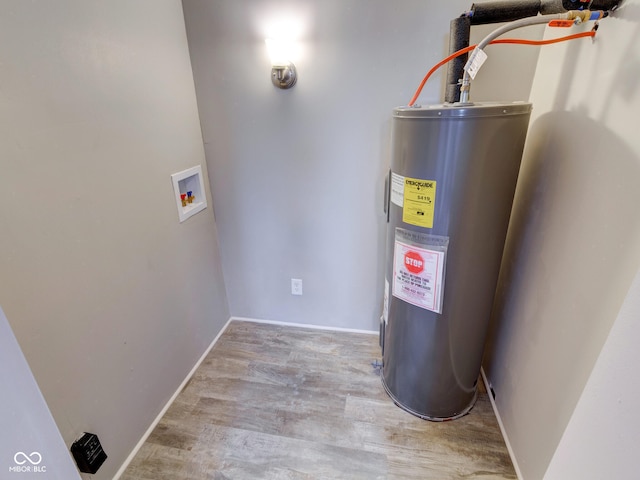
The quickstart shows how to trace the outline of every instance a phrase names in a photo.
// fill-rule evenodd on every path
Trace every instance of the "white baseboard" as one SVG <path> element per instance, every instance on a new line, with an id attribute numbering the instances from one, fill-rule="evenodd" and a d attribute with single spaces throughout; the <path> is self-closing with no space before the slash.
<path id="1" fill-rule="evenodd" d="M 180 385 L 146 431 L 122 465 L 113 478 L 113 480 L 118 480 L 124 472 L 147 439 L 155 428 L 171 405 L 183 389 L 209 353 L 210 351 L 227 328 L 232 319 L 232 317 L 228 320 L 196 363 Z"/>
<path id="2" fill-rule="evenodd" d="M 522 474 L 517 462 L 514 452 L 512 448 L 507 434 L 495 401 L 492 392 L 491 387 L 483 367 L 481 367 L 481 373 L 494 413 L 496 417 L 503 437 L 516 473 L 518 480 L 523 480 Z"/>
<path id="3" fill-rule="evenodd" d="M 337 327 L 317 325 L 294 323 L 270 320 L 248 318 L 246 317 L 231 317 L 231 321 L 235 320 L 238 321 L 249 322 L 287 326 L 330 331 L 344 332 L 348 333 L 379 334 L 379 330 L 367 330 L 353 329 Z"/>

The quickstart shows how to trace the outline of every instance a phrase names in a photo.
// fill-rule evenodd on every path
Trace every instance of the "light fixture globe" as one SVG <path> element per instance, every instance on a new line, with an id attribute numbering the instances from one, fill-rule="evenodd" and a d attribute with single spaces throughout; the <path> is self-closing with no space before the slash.
<path id="1" fill-rule="evenodd" d="M 297 72 L 295 67 L 293 63 L 289 63 L 285 65 L 273 65 L 271 73 L 271 77 L 273 85 L 281 89 L 288 89 L 292 87 L 296 84 L 297 80 Z"/>

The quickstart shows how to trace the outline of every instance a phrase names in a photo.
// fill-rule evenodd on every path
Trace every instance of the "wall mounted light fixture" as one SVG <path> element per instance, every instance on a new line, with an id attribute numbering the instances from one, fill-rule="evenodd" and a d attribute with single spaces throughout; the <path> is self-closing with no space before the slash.
<path id="1" fill-rule="evenodd" d="M 288 89 L 294 86 L 297 81 L 297 72 L 295 66 L 291 60 L 293 52 L 295 48 L 295 44 L 291 41 L 279 39 L 266 39 L 265 41 L 272 65 L 271 78 L 273 84 L 280 89 Z"/>

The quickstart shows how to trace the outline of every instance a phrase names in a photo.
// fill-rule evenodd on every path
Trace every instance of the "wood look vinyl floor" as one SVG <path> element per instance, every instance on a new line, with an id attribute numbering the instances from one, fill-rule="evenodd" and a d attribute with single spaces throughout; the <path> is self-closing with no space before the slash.
<path id="1" fill-rule="evenodd" d="M 233 321 L 229 326 L 139 451 L 121 478 L 125 480 L 321 479 L 438 479 L 515 479 L 516 475 L 486 393 L 482 391 L 474 408 L 467 416 L 452 422 L 435 423 L 419 419 L 397 407 L 387 395 L 372 361 L 380 358 L 377 335 L 334 332 L 247 322 Z"/>

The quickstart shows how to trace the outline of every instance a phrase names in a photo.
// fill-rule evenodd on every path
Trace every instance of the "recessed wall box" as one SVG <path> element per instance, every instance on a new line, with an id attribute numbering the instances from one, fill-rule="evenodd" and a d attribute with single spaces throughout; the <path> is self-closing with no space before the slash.
<path id="1" fill-rule="evenodd" d="M 71 451 L 80 471 L 86 473 L 95 474 L 99 468 L 107 458 L 107 456 L 102 447 L 98 438 L 95 434 L 84 432 L 81 437 L 72 444 Z"/>
<path id="2" fill-rule="evenodd" d="M 200 165 L 188 169 L 171 175 L 180 222 L 184 221 L 193 215 L 203 210 L 207 207 L 207 203 L 203 180 L 202 169 Z"/>

